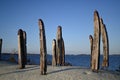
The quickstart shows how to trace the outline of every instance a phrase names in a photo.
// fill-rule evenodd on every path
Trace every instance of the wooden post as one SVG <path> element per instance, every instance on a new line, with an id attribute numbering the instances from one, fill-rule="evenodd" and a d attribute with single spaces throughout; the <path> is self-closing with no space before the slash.
<path id="1" fill-rule="evenodd" d="M 0 39 L 0 59 L 1 61 L 1 57 L 2 47 L 2 39 Z"/>
<path id="2" fill-rule="evenodd" d="M 24 59 L 25 59 L 24 52 L 24 44 L 23 33 L 22 29 L 19 29 L 18 32 L 18 58 L 19 68 L 21 69 L 25 68 L 25 64 Z"/>
<path id="3" fill-rule="evenodd" d="M 27 42 L 27 36 L 25 31 L 23 31 L 23 35 L 24 45 L 24 54 L 25 58 L 24 59 L 24 63 L 27 64 L 27 44 L 26 46 Z"/>
<path id="4" fill-rule="evenodd" d="M 39 19 L 38 26 L 39 24 L 40 37 L 40 65 L 41 75 L 45 75 L 47 71 L 47 55 L 46 42 L 46 38 L 45 33 L 44 24 L 42 20 L 43 19 Z"/>
<path id="5" fill-rule="evenodd" d="M 99 20 L 99 15 L 97 11 L 95 11 L 94 14 L 94 36 L 93 43 L 93 47 L 92 56 L 93 54 L 92 61 L 92 70 L 97 72 L 99 68 L 99 64 L 100 52 L 100 20 L 99 22 L 100 18 Z"/>
<path id="6" fill-rule="evenodd" d="M 93 49 L 92 50 L 93 46 L 93 39 L 92 35 L 89 36 L 90 44 L 90 51 L 91 51 L 90 55 L 91 53 L 90 57 L 91 55 L 90 60 L 90 67 L 92 67 L 92 57 L 93 57 L 92 53 Z"/>
<path id="7" fill-rule="evenodd" d="M 52 44 L 52 66 L 56 66 L 56 41 L 57 40 L 53 39 Z"/>
<path id="8" fill-rule="evenodd" d="M 102 37 L 103 49 L 103 60 L 102 67 L 108 67 L 109 65 L 109 45 L 108 36 L 105 24 L 103 22 L 102 18 L 100 19 L 101 33 Z"/>
<path id="9" fill-rule="evenodd" d="M 62 62 L 61 60 L 62 54 L 62 27 L 60 26 L 58 26 L 57 31 L 57 65 L 60 66 L 61 66 Z"/>
<path id="10" fill-rule="evenodd" d="M 64 67 L 65 63 L 65 47 L 63 37 L 62 39 L 62 64 Z"/>

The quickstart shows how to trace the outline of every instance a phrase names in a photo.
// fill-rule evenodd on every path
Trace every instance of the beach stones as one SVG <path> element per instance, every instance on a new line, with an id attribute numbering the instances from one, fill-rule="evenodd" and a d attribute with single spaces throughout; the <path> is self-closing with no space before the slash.
<path id="1" fill-rule="evenodd" d="M 25 64 L 27 63 L 27 59 L 26 61 L 27 57 L 27 54 L 26 49 L 27 51 L 26 46 L 26 32 L 21 29 L 19 29 L 18 32 L 18 58 L 19 68 L 21 69 L 25 68 Z"/>
<path id="2" fill-rule="evenodd" d="M 39 18 L 39 22 L 38 22 L 40 34 L 39 37 L 40 35 L 40 65 L 41 75 L 45 75 L 47 71 L 47 54 L 46 41 L 45 31 L 44 24 L 41 18 L 40 20 Z"/>
<path id="3" fill-rule="evenodd" d="M 2 39 L 0 39 L 0 59 L 1 61 L 1 57 L 2 45 Z"/>
<path id="4" fill-rule="evenodd" d="M 92 36 L 91 35 L 89 36 L 91 48 L 91 60 L 92 64 L 91 62 L 91 68 L 92 70 L 97 72 L 99 68 L 100 58 L 100 37 L 102 36 L 103 50 L 103 61 L 102 66 L 104 67 L 108 67 L 109 63 L 108 64 L 109 60 L 108 62 L 109 56 L 109 47 L 108 36 L 107 31 L 102 19 L 99 18 L 99 15 L 97 11 L 94 11 L 94 36 L 92 41 Z"/>

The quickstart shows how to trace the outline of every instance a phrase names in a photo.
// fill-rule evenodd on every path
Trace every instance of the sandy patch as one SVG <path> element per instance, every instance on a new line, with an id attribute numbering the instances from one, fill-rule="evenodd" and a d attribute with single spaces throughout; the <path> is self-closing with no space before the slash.
<path id="1" fill-rule="evenodd" d="M 73 66 L 68 66 L 56 67 L 48 66 L 47 71 L 48 69 L 47 74 L 48 75 L 40 75 L 40 71 L 39 67 L 41 66 L 37 65 L 26 65 L 26 68 L 24 69 L 18 69 L 18 65 L 16 64 L 12 64 L 7 62 L 1 61 L 0 62 L 0 80 L 120 80 L 120 74 L 119 72 L 107 71 L 102 71 L 102 70 L 97 73 L 92 72 L 90 69 Z"/>

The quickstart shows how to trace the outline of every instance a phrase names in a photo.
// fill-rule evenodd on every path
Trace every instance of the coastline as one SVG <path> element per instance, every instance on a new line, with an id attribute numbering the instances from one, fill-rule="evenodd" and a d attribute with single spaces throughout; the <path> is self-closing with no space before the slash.
<path id="1" fill-rule="evenodd" d="M 75 54 L 71 55 L 69 54 L 68 56 L 66 53 L 65 58 L 65 62 L 69 63 L 73 66 L 81 66 L 89 68 L 90 66 L 90 55 L 82 55 L 84 54 L 77 55 L 73 55 Z M 115 70 L 113 71 L 118 70 L 119 70 L 120 64 L 119 65 L 120 61 L 120 55 L 110 55 L 109 58 L 109 65 L 108 70 Z M 27 54 L 27 58 L 28 62 L 26 63 L 34 65 L 39 65 L 40 63 L 40 54 Z M 2 54 L 2 55 L 1 59 L 5 61 L 9 61 L 18 63 L 18 54 L 3 53 Z M 50 65 L 52 60 L 52 55 L 47 54 L 49 55 L 47 55 L 47 60 Z M 100 59 L 100 70 L 102 68 L 101 64 L 102 64 L 103 57 L 101 54 Z"/>

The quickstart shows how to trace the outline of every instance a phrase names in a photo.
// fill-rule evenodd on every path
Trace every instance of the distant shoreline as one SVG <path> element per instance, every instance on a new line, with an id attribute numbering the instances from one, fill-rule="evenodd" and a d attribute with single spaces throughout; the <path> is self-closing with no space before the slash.
<path id="1" fill-rule="evenodd" d="M 91 55 L 89 54 L 64 54 L 67 55 L 76 55 L 74 56 L 79 55 Z M 27 53 L 29 56 L 29 54 L 32 55 L 38 55 L 40 53 Z M 119 54 L 108 54 L 111 55 L 116 56 L 120 56 L 120 52 Z M 0 53 L 3 54 L 18 54 L 16 53 Z M 51 54 L 46 54 L 49 55 L 53 55 Z M 104 54 L 99 54 L 102 55 Z"/>
<path id="2" fill-rule="evenodd" d="M 65 62 L 71 64 L 73 66 L 81 66 L 88 67 L 89 69 L 90 65 L 90 55 L 86 54 L 81 54 L 77 55 L 71 54 L 73 55 L 69 54 L 66 54 L 65 57 Z M 120 64 L 119 65 L 120 61 L 120 54 L 116 54 L 112 55 L 109 55 L 109 65 L 108 69 L 111 70 L 119 70 Z M 18 54 L 6 53 L 2 53 L 1 56 L 1 60 L 12 61 L 13 62 L 17 62 L 18 64 Z M 33 54 L 29 53 L 31 54 L 27 54 L 27 60 L 28 64 L 40 64 L 40 54 Z M 52 63 L 52 55 L 50 54 L 47 55 L 47 60 L 50 66 Z M 103 55 L 100 55 L 100 70 L 102 67 L 101 65 L 103 60 Z"/>

